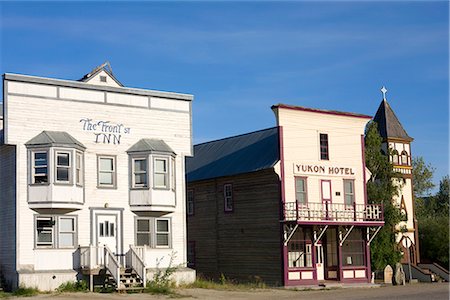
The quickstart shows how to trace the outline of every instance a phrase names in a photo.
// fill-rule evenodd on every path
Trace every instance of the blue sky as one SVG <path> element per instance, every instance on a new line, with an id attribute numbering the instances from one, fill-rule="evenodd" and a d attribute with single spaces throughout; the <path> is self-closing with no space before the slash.
<path id="1" fill-rule="evenodd" d="M 415 138 L 412 149 L 414 156 L 421 156 L 435 167 L 435 183 L 448 173 L 449 103 L 449 7 L 448 1 L 350 2 L 325 1 L 321 2 L 291 1 L 287 2 L 254 1 L 238 2 L 205 1 L 77 2 L 12 2 L 4 1 L 0 3 L 1 15 L 0 29 L 1 35 L 0 71 L 66 79 L 79 79 L 93 68 L 107 60 L 111 62 L 115 76 L 126 86 L 186 93 L 195 95 L 193 115 L 195 143 L 275 126 L 275 118 L 270 108 L 272 104 L 280 103 L 374 115 L 382 98 L 380 89 L 383 84 L 388 88 L 387 99 L 410 136 Z"/>

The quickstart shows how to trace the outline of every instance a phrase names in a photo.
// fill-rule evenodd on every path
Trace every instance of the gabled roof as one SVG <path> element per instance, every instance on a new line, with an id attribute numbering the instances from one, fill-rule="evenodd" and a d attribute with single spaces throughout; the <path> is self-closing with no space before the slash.
<path id="1" fill-rule="evenodd" d="M 98 66 L 95 68 L 90 72 L 86 74 L 80 79 L 78 81 L 84 82 L 88 82 L 93 78 L 99 73 L 102 71 L 103 71 L 109 75 L 120 87 L 123 87 L 123 84 L 115 78 L 115 77 L 112 72 L 112 69 L 109 62 L 106 62 L 99 66 Z"/>
<path id="2" fill-rule="evenodd" d="M 176 153 L 162 140 L 145 138 L 140 140 L 127 150 L 127 153 L 140 152 L 155 152 Z"/>
<path id="3" fill-rule="evenodd" d="M 194 156 L 191 158 L 186 158 L 186 165 L 187 181 L 190 182 L 240 174 L 247 173 L 272 168 L 279 160 L 279 134 L 278 127 L 267 129 L 246 134 L 218 140 L 200 144 L 194 146 Z"/>
<path id="4" fill-rule="evenodd" d="M 408 141 L 412 141 L 413 139 L 407 133 L 403 127 L 392 109 L 388 103 L 384 98 L 379 107 L 373 120 L 378 124 L 378 129 L 380 134 L 382 138 L 386 139 L 390 138 L 401 139 Z"/>
<path id="5" fill-rule="evenodd" d="M 87 148 L 80 142 L 74 138 L 66 132 L 54 131 L 42 131 L 42 132 L 24 144 L 29 147 L 68 147 L 83 150 Z"/>

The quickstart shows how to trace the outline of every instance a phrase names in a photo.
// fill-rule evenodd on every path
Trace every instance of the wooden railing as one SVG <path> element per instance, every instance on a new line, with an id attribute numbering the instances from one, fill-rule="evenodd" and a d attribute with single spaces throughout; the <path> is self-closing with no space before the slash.
<path id="1" fill-rule="evenodd" d="M 130 249 L 127 254 L 127 266 L 131 267 L 138 275 L 142 280 L 144 288 L 146 287 L 146 266 L 144 260 L 145 247 L 142 247 L 130 245 Z"/>
<path id="2" fill-rule="evenodd" d="M 103 255 L 104 250 L 104 246 L 95 246 L 92 245 L 88 246 L 81 246 L 79 247 L 80 251 L 80 267 L 84 269 L 93 269 L 103 267 L 104 263 L 104 253 Z"/>
<path id="3" fill-rule="evenodd" d="M 284 216 L 286 221 L 313 222 L 384 222 L 384 215 L 383 206 L 380 204 L 354 204 L 350 206 L 340 203 L 330 203 L 326 202 L 322 203 L 315 203 L 299 204 L 295 202 L 286 202 L 284 205 Z"/>
<path id="4" fill-rule="evenodd" d="M 121 266 L 115 256 L 107 246 L 104 246 L 104 263 L 105 267 L 110 273 L 117 284 L 117 288 L 119 289 L 121 288 L 120 283 L 121 285 L 120 278 L 120 270 Z"/>

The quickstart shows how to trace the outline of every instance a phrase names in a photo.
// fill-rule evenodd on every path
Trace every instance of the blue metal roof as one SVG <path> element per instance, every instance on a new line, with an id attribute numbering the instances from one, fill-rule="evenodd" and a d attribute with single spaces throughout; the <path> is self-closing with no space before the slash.
<path id="1" fill-rule="evenodd" d="M 191 158 L 186 158 L 186 165 L 187 181 L 190 182 L 240 174 L 271 168 L 279 161 L 279 136 L 278 127 L 267 129 L 246 134 L 218 140 L 200 144 L 194 146 L 194 156 Z"/>

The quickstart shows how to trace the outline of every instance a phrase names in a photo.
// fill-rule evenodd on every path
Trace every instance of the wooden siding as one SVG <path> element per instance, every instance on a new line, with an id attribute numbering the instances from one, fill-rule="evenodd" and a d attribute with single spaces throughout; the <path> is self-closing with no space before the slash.
<path id="1" fill-rule="evenodd" d="M 194 189 L 195 214 L 188 217 L 188 241 L 195 241 L 195 268 L 199 274 L 208 277 L 217 278 L 222 274 L 229 278 L 245 281 L 251 281 L 258 278 L 271 285 L 282 285 L 281 239 L 279 218 L 280 204 L 280 185 L 278 175 L 271 169 L 257 172 L 196 182 L 188 183 L 188 189 Z M 224 184 L 233 184 L 233 212 L 224 212 L 224 205 L 223 188 Z"/>
<path id="2" fill-rule="evenodd" d="M 16 215 L 16 146 L 2 145 L 0 148 L 0 204 L 0 233 L 2 233 L 2 239 L 0 243 L 0 272 L 4 277 L 9 285 L 14 286 L 17 280 L 16 267 L 16 239 L 17 233 L 16 224 L 17 220 Z"/>

